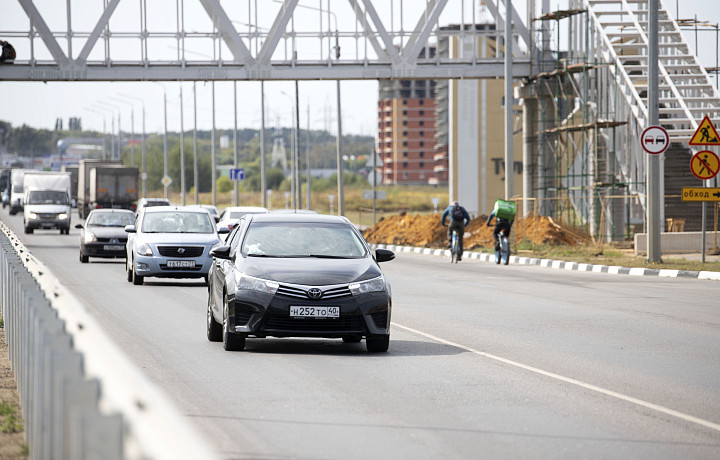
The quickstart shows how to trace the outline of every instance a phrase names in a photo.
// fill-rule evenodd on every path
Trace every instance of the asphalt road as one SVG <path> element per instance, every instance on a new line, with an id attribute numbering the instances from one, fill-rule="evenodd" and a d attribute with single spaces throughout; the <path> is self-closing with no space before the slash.
<path id="1" fill-rule="evenodd" d="M 382 266 L 393 288 L 393 324 L 390 348 L 387 354 L 367 354 L 364 343 L 345 344 L 338 340 L 306 339 L 249 339 L 245 352 L 230 353 L 205 338 L 206 288 L 202 282 L 148 279 L 142 287 L 125 282 L 124 261 L 91 259 L 89 265 L 78 262 L 78 230 L 62 236 L 56 231 L 37 231 L 32 235 L 22 235 L 22 216 L 10 216 L 2 209 L 0 216 L 75 294 L 84 301 L 111 335 L 208 438 L 222 457 L 230 459 L 329 459 L 600 458 L 720 458 L 720 282 L 691 279 L 640 277 L 555 270 L 530 266 L 502 266 L 474 260 L 452 265 L 445 258 L 404 253 Z"/>

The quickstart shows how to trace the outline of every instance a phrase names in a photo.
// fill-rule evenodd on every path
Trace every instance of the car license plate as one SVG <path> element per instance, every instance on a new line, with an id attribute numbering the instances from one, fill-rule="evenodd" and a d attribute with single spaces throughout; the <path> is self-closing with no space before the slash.
<path id="1" fill-rule="evenodd" d="M 290 306 L 290 316 L 298 318 L 339 318 L 340 314 L 340 306 Z"/>
<path id="2" fill-rule="evenodd" d="M 121 245 L 104 245 L 103 248 L 106 251 L 120 251 L 125 250 L 125 246 Z"/>
<path id="3" fill-rule="evenodd" d="M 195 266 L 195 261 L 193 260 L 168 260 L 167 263 L 167 267 L 170 268 L 194 268 Z"/>

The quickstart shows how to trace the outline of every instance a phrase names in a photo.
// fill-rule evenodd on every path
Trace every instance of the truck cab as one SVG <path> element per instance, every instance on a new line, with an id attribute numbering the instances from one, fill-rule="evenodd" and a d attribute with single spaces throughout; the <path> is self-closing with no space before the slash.
<path id="1" fill-rule="evenodd" d="M 59 229 L 61 234 L 69 234 L 71 219 L 70 192 L 70 173 L 57 173 L 27 172 L 25 176 L 23 185 L 24 191 L 24 207 L 23 211 L 24 219 L 24 232 L 30 234 L 36 229 Z"/>

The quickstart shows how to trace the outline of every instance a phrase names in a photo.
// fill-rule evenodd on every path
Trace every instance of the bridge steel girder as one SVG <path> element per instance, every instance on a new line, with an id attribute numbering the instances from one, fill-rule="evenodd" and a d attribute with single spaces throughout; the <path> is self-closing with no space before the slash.
<path id="1" fill-rule="evenodd" d="M 240 33 L 219 0 L 199 0 L 200 5 L 212 22 L 214 31 L 188 33 L 180 22 L 172 36 L 177 42 L 173 49 L 177 59 L 147 59 L 148 39 L 169 36 L 167 32 L 145 30 L 135 33 L 121 32 L 122 37 L 139 40 L 145 50 L 139 59 L 114 59 L 110 52 L 115 35 L 108 25 L 119 4 L 129 0 L 108 0 L 94 26 L 88 31 L 52 31 L 32 0 L 16 0 L 30 21 L 30 30 L 0 31 L 0 35 L 30 42 L 27 52 L 19 52 L 13 65 L 0 65 L 0 81 L 251 81 L 417 79 L 456 79 L 501 78 L 504 74 L 502 58 L 419 56 L 426 46 L 431 46 L 443 35 L 453 34 L 439 26 L 441 14 L 453 0 L 431 0 L 422 5 L 421 11 L 406 12 L 407 20 L 415 24 L 412 30 L 399 30 L 389 29 L 377 7 L 386 5 L 381 2 L 373 5 L 373 0 L 346 0 L 346 17 L 352 18 L 356 28 L 355 32 L 340 31 L 335 17 L 335 31 L 322 25 L 308 33 L 294 29 L 295 16 L 303 8 L 321 10 L 300 4 L 299 0 L 283 0 L 269 30 L 261 34 L 259 24 L 246 24 L 258 32 Z M 297 57 L 295 40 L 301 40 L 306 39 L 327 43 L 334 38 L 336 46 L 355 40 L 355 56 L 344 57 L 326 55 Z M 192 36 L 213 40 L 212 57 L 187 60 L 184 53 L 202 54 L 187 47 L 186 42 Z M 498 26 L 497 32 L 464 29 L 459 34 L 479 36 L 490 34 L 495 38 L 501 33 L 501 21 L 493 0 L 487 0 L 489 11 L 495 15 Z M 514 58 L 513 73 L 516 79 L 530 76 L 530 58 L 525 55 Z M 86 37 L 79 55 L 73 56 L 70 38 Z M 282 40 L 293 42 L 293 57 L 287 57 L 287 42 L 283 57 L 278 46 Z M 518 39 L 526 40 L 527 31 L 519 18 L 515 22 Z M 37 55 L 36 38 L 42 39 L 49 56 Z M 218 43 L 223 43 L 230 52 L 230 58 L 215 56 L 221 49 Z M 71 23 L 72 0 L 67 0 L 68 30 Z M 363 54 L 358 51 L 358 41 L 368 44 Z M 56 38 L 66 36 L 70 44 L 65 46 Z M 105 41 L 104 54 L 98 48 L 101 41 Z M 249 5 L 254 1 L 256 11 L 259 0 L 247 0 Z M 463 18 L 457 24 L 469 25 Z M 55 6 L 52 14 L 60 13 Z"/>

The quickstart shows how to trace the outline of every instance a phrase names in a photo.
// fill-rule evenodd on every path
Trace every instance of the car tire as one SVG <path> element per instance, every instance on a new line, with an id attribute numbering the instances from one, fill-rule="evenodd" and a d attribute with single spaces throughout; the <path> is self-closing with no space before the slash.
<path id="1" fill-rule="evenodd" d="M 210 292 L 208 296 L 207 315 L 207 337 L 209 341 L 214 342 L 219 342 L 223 340 L 223 326 L 214 319 L 212 312 L 210 298 Z"/>
<path id="2" fill-rule="evenodd" d="M 368 352 L 386 352 L 389 347 L 389 341 L 390 337 L 388 333 L 387 335 L 380 335 L 368 336 L 366 340 L 366 346 Z"/>
<path id="3" fill-rule="evenodd" d="M 362 340 L 362 336 L 360 335 L 351 335 L 347 336 L 343 336 L 342 339 L 344 343 L 358 343 Z"/>
<path id="4" fill-rule="evenodd" d="M 33 234 L 34 229 L 32 227 L 26 226 L 24 228 L 24 233 L 27 234 Z"/>
<path id="5" fill-rule="evenodd" d="M 244 350 L 246 341 L 246 336 L 235 333 L 229 331 L 228 311 L 227 298 L 226 293 L 223 297 L 223 317 L 222 338 L 224 349 L 227 351 L 240 351 Z"/>
<path id="6" fill-rule="evenodd" d="M 144 277 L 137 274 L 136 270 L 135 272 L 134 261 L 132 264 L 132 281 L 133 285 L 143 285 L 144 281 Z"/>
<path id="7" fill-rule="evenodd" d="M 89 259 L 89 257 L 85 255 L 81 252 L 79 254 L 79 259 L 81 263 L 88 263 Z"/>
<path id="8" fill-rule="evenodd" d="M 126 258 L 126 278 L 128 282 L 132 282 L 134 277 L 133 276 L 133 272 L 131 259 L 130 258 Z"/>

